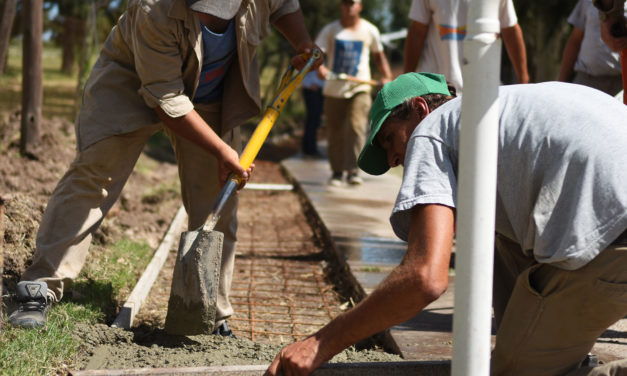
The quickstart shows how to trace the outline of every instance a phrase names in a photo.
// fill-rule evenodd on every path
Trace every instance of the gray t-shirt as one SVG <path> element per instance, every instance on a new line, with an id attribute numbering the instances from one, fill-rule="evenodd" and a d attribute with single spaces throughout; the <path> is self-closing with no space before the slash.
<path id="1" fill-rule="evenodd" d="M 526 253 L 533 254 L 537 261 L 570 270 L 578 269 L 594 258 L 627 228 L 627 106 L 607 95 L 585 86 L 553 82 L 537 84 L 502 86 L 499 93 L 499 132 L 496 210 L 496 231 L 519 244 Z M 461 97 L 446 103 L 427 116 L 416 128 L 411 137 L 406 155 L 403 181 L 390 220 L 396 235 L 407 241 L 410 220 L 410 209 L 418 204 L 441 204 L 456 208 L 457 197 L 458 156 Z"/>

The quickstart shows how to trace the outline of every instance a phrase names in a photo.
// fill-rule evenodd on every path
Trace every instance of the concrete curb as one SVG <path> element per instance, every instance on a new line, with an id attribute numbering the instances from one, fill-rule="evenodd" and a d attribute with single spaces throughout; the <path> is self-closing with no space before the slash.
<path id="1" fill-rule="evenodd" d="M 131 327 L 135 316 L 146 298 L 160 271 L 167 258 L 169 252 L 181 231 L 180 231 L 187 216 L 185 209 L 181 206 L 170 225 L 160 245 L 155 252 L 151 261 L 137 283 L 111 326 L 121 328 L 127 329 Z"/>
<path id="2" fill-rule="evenodd" d="M 349 376 L 378 376 L 397 375 L 448 376 L 450 372 L 450 361 L 408 361 L 406 362 L 375 362 L 353 363 L 326 363 L 311 374 L 315 376 L 332 376 L 336 375 Z M 165 368 L 147 368 L 135 369 L 101 370 L 73 371 L 69 375 L 76 376 L 117 376 L 140 375 L 165 376 L 192 375 L 201 376 L 216 376 L 220 375 L 235 376 L 250 376 L 263 375 L 269 365 L 243 365 L 241 366 L 219 366 L 197 367 Z"/>

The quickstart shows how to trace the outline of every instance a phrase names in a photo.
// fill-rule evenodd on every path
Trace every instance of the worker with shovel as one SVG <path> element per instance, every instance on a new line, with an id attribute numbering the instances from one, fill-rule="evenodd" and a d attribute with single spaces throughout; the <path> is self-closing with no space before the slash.
<path id="1" fill-rule="evenodd" d="M 49 303 L 62 299 L 64 286 L 77 276 L 85 261 L 92 236 L 118 197 L 148 139 L 161 129 L 166 132 L 174 148 L 179 169 L 183 202 L 188 214 L 189 230 L 202 227 L 220 190 L 230 173 L 237 174 L 243 187 L 253 169 L 240 167 L 238 152 L 240 145 L 239 125 L 261 111 L 259 69 L 256 48 L 269 32 L 271 24 L 286 37 L 298 54 L 291 62 L 296 68 L 305 65 L 306 57 L 315 47 L 305 27 L 302 13 L 296 0 L 143 0 L 131 2 L 108 37 L 86 85 L 81 108 L 76 121 L 77 151 L 76 157 L 52 194 L 40 224 L 33 263 L 23 274 L 17 288 L 18 308 L 7 320 L 15 326 L 35 327 L 44 326 Z M 237 202 L 236 197 L 227 203 L 215 228 L 224 234 L 214 334 L 231 335 L 225 320 L 233 313 L 229 300 L 237 226 L 236 212 Z"/>
<path id="2" fill-rule="evenodd" d="M 624 149 L 627 144 L 627 107 L 610 96 L 585 86 L 555 82 L 504 86 L 499 89 L 499 118 L 495 242 L 494 287 L 493 304 L 497 333 L 492 359 L 492 375 L 626 375 L 627 359 L 611 362 L 594 368 L 580 367 L 598 337 L 612 324 L 627 315 L 627 154 Z M 399 266 L 360 304 L 337 317 L 310 337 L 282 349 L 265 374 L 275 376 L 280 369 L 286 375 L 308 374 L 346 347 L 413 317 L 447 290 L 458 193 L 457 187 L 461 98 L 456 98 L 442 75 L 430 73 L 406 73 L 384 86 L 377 96 L 370 112 L 371 134 L 360 154 L 359 167 L 370 174 L 379 175 L 398 165 L 404 165 L 404 176 L 390 220 L 396 235 L 408 242 L 407 252 Z"/>

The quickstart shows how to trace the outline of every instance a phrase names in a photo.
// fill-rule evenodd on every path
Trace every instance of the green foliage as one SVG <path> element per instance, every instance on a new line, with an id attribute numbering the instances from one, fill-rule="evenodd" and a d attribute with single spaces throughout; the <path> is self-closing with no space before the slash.
<path id="1" fill-rule="evenodd" d="M 322 28 L 322 27 L 339 17 L 339 7 L 340 1 L 338 0 L 325 1 L 307 0 L 301 0 L 300 5 L 305 18 L 305 24 L 309 33 L 314 39 Z"/>
<path id="2" fill-rule="evenodd" d="M 578 0 L 544 1 L 514 0 L 514 4 L 517 14 L 519 23 L 522 29 L 527 51 L 530 77 L 532 82 L 539 82 L 557 79 L 563 50 L 572 28 L 566 21 L 575 6 Z M 503 68 L 506 82 L 513 82 L 511 66 L 503 48 Z M 507 80 L 508 70 L 511 77 Z"/>

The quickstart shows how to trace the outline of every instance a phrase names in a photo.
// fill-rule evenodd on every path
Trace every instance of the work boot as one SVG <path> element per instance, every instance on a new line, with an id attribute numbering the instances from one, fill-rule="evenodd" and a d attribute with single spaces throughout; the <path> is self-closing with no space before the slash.
<path id="1" fill-rule="evenodd" d="M 8 322 L 14 326 L 26 328 L 43 327 L 46 322 L 46 317 L 49 306 L 49 302 L 47 294 L 47 282 L 25 281 L 17 283 L 17 293 L 18 309 L 9 316 Z"/>
<path id="2" fill-rule="evenodd" d="M 237 338 L 228 326 L 226 321 L 225 320 L 222 324 L 215 328 L 212 334 L 217 335 L 233 338 Z"/>

